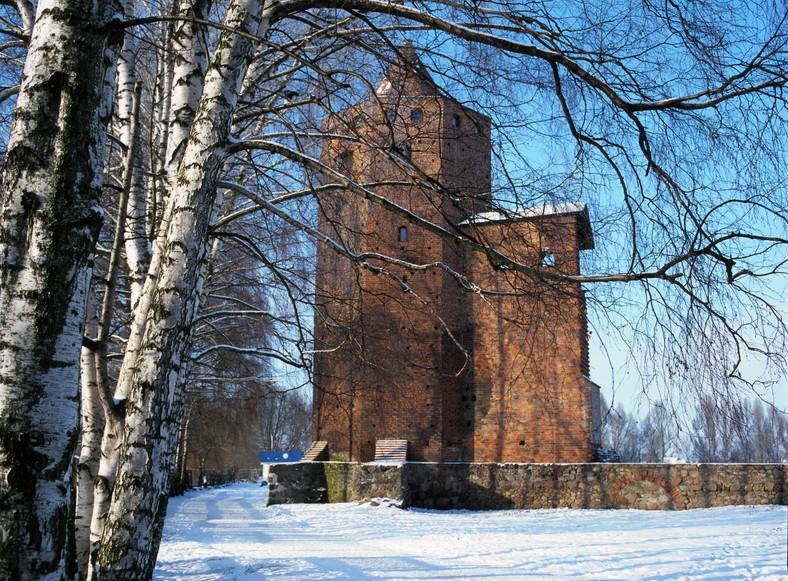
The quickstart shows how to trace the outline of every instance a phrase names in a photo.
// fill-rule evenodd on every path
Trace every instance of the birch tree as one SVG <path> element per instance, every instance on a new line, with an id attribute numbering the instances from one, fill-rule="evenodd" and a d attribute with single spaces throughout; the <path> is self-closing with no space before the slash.
<path id="1" fill-rule="evenodd" d="M 140 304 L 143 286 L 151 264 L 151 247 L 155 233 L 164 233 L 164 227 L 155 219 L 167 197 L 168 181 L 146 184 L 142 177 L 144 167 L 162 171 L 164 176 L 177 171 L 179 155 L 174 154 L 171 148 L 182 149 L 197 105 L 204 71 L 205 50 L 193 26 L 187 21 L 178 20 L 166 35 L 172 45 L 172 53 L 161 52 L 158 73 L 168 80 L 164 87 L 152 87 L 150 91 L 167 97 L 150 120 L 163 128 L 156 132 L 159 142 L 149 146 L 146 164 L 142 160 L 142 152 L 137 143 L 139 137 L 135 128 L 143 122 L 139 117 L 139 97 L 132 99 L 133 86 L 138 82 L 135 42 L 132 35 L 127 35 L 119 61 L 118 134 L 126 152 L 121 204 L 118 209 L 117 228 L 112 243 L 116 247 L 124 246 L 129 284 L 129 305 L 132 312 Z M 83 423 L 83 448 L 101 456 L 94 478 L 81 484 L 79 494 L 91 500 L 81 505 L 78 518 L 89 523 L 89 542 L 80 537 L 78 549 L 81 575 L 89 578 L 88 554 L 94 554 L 101 539 L 115 481 L 125 420 L 122 408 L 128 397 L 128 384 L 111 385 L 107 374 L 108 323 L 116 307 L 111 286 L 106 285 L 102 307 L 102 333 L 95 338 L 96 350 L 92 368 L 85 373 L 102 379 L 97 385 L 103 411 L 103 433 L 98 446 L 93 442 L 85 444 L 84 434 L 96 429 Z M 178 7 L 181 15 L 197 18 L 203 17 L 207 2 L 182 2 Z M 155 163 L 155 154 L 151 149 L 160 149 L 165 162 Z M 147 321 L 143 316 L 138 324 L 142 325 Z M 132 330 L 128 333 L 133 337 L 139 334 Z M 117 264 L 111 261 L 110 268 L 117 268 Z"/>
<path id="2" fill-rule="evenodd" d="M 109 26 L 122 16 L 122 6 L 113 2 L 98 4 L 76 1 L 44 0 L 38 5 L 6 151 L 0 212 L 0 539 L 0 577 L 23 579 L 58 579 L 64 576 L 71 459 L 77 437 L 79 364 L 89 257 L 102 219 L 97 205 L 102 181 L 103 154 L 114 79 L 114 64 L 120 36 Z M 30 31 L 29 5 L 20 2 L 25 30 Z"/>
<path id="3" fill-rule="evenodd" d="M 721 406 L 707 395 L 698 402 L 687 444 L 687 454 L 694 460 L 701 462 L 784 462 L 788 449 L 788 418 L 774 407 L 757 400 L 753 402 L 742 400 Z"/>
<path id="4" fill-rule="evenodd" d="M 183 376 L 192 324 L 196 313 L 208 247 L 207 232 L 214 205 L 216 188 L 240 84 L 255 47 L 252 37 L 259 36 L 268 24 L 268 16 L 263 13 L 261 3 L 254 0 L 238 0 L 230 5 L 226 19 L 227 27 L 207 74 L 201 101 L 168 202 L 170 214 L 164 222 L 166 234 L 154 251 L 151 264 L 163 266 L 144 285 L 141 302 L 148 308 L 137 307 L 132 330 L 139 335 L 130 337 L 119 381 L 128 385 L 124 434 L 112 500 L 97 558 L 98 579 L 135 579 L 151 577 L 166 510 L 169 474 L 173 460 L 183 388 L 179 381 Z M 132 343 L 139 344 L 138 350 L 132 350 Z"/>

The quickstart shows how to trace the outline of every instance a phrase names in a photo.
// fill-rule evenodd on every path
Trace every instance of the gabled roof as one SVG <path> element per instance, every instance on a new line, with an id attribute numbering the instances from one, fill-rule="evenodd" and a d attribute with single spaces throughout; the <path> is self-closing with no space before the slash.
<path id="1" fill-rule="evenodd" d="M 509 223 L 561 216 L 574 215 L 578 216 L 578 234 L 581 249 L 594 249 L 593 233 L 586 204 L 582 202 L 573 202 L 551 205 L 537 206 L 512 212 L 496 211 L 482 212 L 474 215 L 458 224 L 458 226 L 472 225 L 477 227 L 496 224 Z"/>
<path id="2" fill-rule="evenodd" d="M 438 94 L 438 88 L 418 56 L 416 50 L 407 39 L 400 48 L 399 46 L 396 60 L 390 65 L 385 75 L 378 85 L 375 92 L 378 97 L 412 96 L 434 96 Z"/>

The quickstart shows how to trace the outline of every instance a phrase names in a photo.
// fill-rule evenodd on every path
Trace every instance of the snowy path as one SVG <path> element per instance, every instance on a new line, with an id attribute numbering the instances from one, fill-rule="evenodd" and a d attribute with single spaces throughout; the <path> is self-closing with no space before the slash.
<path id="1" fill-rule="evenodd" d="M 788 579 L 786 567 L 787 508 L 775 506 L 722 508 L 675 512 L 568 510 L 502 511 L 492 512 L 401 510 L 392 507 L 351 504 L 265 506 L 266 489 L 252 484 L 238 484 L 224 488 L 195 491 L 171 500 L 154 580 L 234 580 L 271 579 L 294 580 L 342 579 L 429 580 L 507 580 L 582 577 L 594 579 Z"/>

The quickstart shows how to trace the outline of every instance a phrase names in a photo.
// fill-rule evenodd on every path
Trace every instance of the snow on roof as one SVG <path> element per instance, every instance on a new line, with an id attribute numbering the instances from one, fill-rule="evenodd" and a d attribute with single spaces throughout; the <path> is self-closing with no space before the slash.
<path id="1" fill-rule="evenodd" d="M 544 217 L 574 215 L 578 216 L 577 228 L 581 249 L 585 250 L 594 248 L 593 234 L 586 204 L 582 202 L 573 202 L 549 205 L 538 206 L 512 212 L 502 211 L 492 211 L 478 213 L 459 223 L 458 226 L 480 226 L 520 221 Z"/>
<path id="2" fill-rule="evenodd" d="M 392 88 L 391 82 L 386 78 L 384 77 L 380 82 L 378 86 L 375 91 L 376 95 L 381 96 L 386 95 L 391 92 Z"/>
<path id="3" fill-rule="evenodd" d="M 493 211 L 476 214 L 458 224 L 460 226 L 472 224 L 476 225 L 486 223 L 508 221 L 514 221 L 545 216 L 552 216 L 582 213 L 587 211 L 585 202 L 573 202 L 559 204 L 539 206 L 511 212 Z"/>

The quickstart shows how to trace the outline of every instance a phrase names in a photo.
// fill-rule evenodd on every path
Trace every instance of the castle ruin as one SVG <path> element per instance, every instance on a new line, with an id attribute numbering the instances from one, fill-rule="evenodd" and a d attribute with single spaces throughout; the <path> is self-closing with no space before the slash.
<path id="1" fill-rule="evenodd" d="M 580 251 L 595 247 L 588 212 L 583 203 L 562 203 L 509 212 L 496 211 L 491 194 L 490 119 L 441 94 L 411 47 L 404 47 L 373 95 L 325 122 L 331 138 L 322 153 L 324 162 L 364 188 L 328 187 L 319 193 L 320 230 L 356 256 L 349 256 L 324 243 L 317 246 L 313 439 L 327 441 L 334 457 L 361 462 L 374 461 L 377 441 L 406 440 L 408 461 L 456 462 L 592 462 L 598 443 L 599 391 L 589 378 L 588 335 L 584 292 L 579 284 L 554 275 L 580 275 Z M 500 251 L 482 252 L 442 235 L 436 227 Z M 529 275 L 510 268 L 502 255 L 531 268 Z"/>

